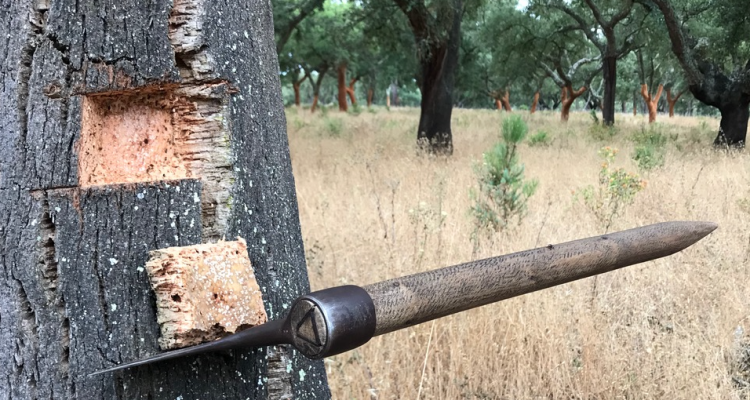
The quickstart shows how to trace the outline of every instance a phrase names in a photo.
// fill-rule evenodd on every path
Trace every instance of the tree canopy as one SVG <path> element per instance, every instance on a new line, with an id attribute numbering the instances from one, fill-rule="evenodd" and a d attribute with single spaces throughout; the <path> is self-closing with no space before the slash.
<path id="1" fill-rule="evenodd" d="M 560 110 L 563 122 L 571 110 L 589 109 L 602 113 L 605 124 L 615 124 L 615 112 L 648 112 L 653 121 L 659 113 L 714 113 L 722 115 L 721 131 L 717 136 L 716 145 L 744 146 L 747 127 L 747 113 L 750 102 L 750 26 L 745 1 L 647 0 L 533 0 L 521 2 L 514 0 L 336 0 L 274 0 L 276 36 L 283 82 L 296 88 L 296 103 L 338 102 L 340 111 L 366 95 L 367 104 L 419 105 L 423 108 L 416 138 L 427 151 L 451 154 L 450 112 L 453 107 L 496 108 L 508 111 L 550 109 Z M 301 81 L 309 79 L 310 86 L 300 90 Z M 686 101 L 692 95 L 698 102 Z"/>

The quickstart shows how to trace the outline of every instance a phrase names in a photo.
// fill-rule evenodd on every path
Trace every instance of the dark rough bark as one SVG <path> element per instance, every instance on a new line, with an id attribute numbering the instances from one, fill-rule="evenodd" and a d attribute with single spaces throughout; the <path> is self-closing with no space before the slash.
<path id="1" fill-rule="evenodd" d="M 3 398 L 157 399 L 194 398 L 330 398 L 322 362 L 313 362 L 281 347 L 266 361 L 266 349 L 260 349 L 197 357 L 90 378 L 85 375 L 95 370 L 155 353 L 158 332 L 152 292 L 142 266 L 150 250 L 166 246 L 194 244 L 205 240 L 201 196 L 207 182 L 196 179 L 79 188 L 78 169 L 82 100 L 85 95 L 141 90 L 145 87 L 156 92 L 178 85 L 208 85 L 226 88 L 216 106 L 224 109 L 232 152 L 231 214 L 221 236 L 245 238 L 270 319 L 277 318 L 297 295 L 309 291 L 288 150 L 269 2 L 119 1 L 116 9 L 89 1 L 56 1 L 49 8 L 38 2 L 0 0 L 0 96 L 0 317 L 0 392 Z M 180 21 L 198 19 L 198 30 L 188 32 L 196 37 L 174 38 L 173 31 L 190 31 Z"/>
<path id="2" fill-rule="evenodd" d="M 602 117 L 604 125 L 613 125 L 615 122 L 615 105 L 616 97 L 617 69 L 616 65 L 617 59 L 617 55 L 605 57 L 603 59 L 603 80 L 604 92 L 602 102 Z"/>
<path id="3" fill-rule="evenodd" d="M 421 149 L 430 153 L 451 155 L 453 151 L 451 124 L 454 76 L 458 58 L 458 41 L 460 40 L 457 36 L 453 41 L 443 47 L 431 49 L 432 57 L 420 61 L 421 79 L 420 89 L 422 94 L 420 120 L 418 127 L 417 142 Z"/>
<path id="4" fill-rule="evenodd" d="M 452 154 L 453 149 L 451 125 L 452 103 L 452 95 L 454 79 L 454 72 L 457 65 L 457 44 L 455 51 L 447 45 L 443 47 L 431 49 L 432 56 L 420 61 L 421 79 L 420 87 L 422 95 L 420 121 L 418 126 L 417 143 L 421 149 L 430 153 L 443 154 Z M 454 40 L 458 42 L 458 37 Z"/>
<path id="5" fill-rule="evenodd" d="M 417 45 L 419 61 L 419 70 L 418 79 L 422 96 L 420 119 L 417 135 L 417 144 L 420 149 L 432 154 L 450 155 L 453 151 L 451 120 L 455 74 L 458 66 L 461 18 L 463 14 L 463 0 L 452 0 L 444 4 L 445 8 L 439 11 L 441 22 L 447 22 L 446 26 L 442 26 L 423 2 L 413 2 L 406 0 L 394 0 L 408 18 Z"/>
<path id="6" fill-rule="evenodd" d="M 742 87 L 735 83 L 714 66 L 704 66 L 703 74 L 704 78 L 701 82 L 695 85 L 691 84 L 689 88 L 694 97 L 703 103 L 718 108 L 722 115 L 719 132 L 713 145 L 721 146 L 744 147 L 746 140 L 750 99 L 750 93 L 745 93 Z"/>
<path id="7" fill-rule="evenodd" d="M 730 146 L 743 147 L 745 143 L 748 126 L 748 119 L 750 116 L 750 96 L 746 96 L 743 100 L 736 105 L 731 105 L 720 108 L 722 117 L 720 123 L 720 129 L 719 134 L 713 143 L 718 146 Z"/>

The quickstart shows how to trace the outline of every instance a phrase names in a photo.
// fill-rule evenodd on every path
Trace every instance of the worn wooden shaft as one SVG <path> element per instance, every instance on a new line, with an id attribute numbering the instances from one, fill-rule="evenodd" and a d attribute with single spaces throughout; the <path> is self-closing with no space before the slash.
<path id="1" fill-rule="evenodd" d="M 708 222 L 668 222 L 560 244 L 467 263 L 376 283 L 364 287 L 373 300 L 377 322 L 374 336 L 383 334 L 469 309 L 639 263 L 674 254 L 698 241 L 716 228 L 716 224 Z"/>

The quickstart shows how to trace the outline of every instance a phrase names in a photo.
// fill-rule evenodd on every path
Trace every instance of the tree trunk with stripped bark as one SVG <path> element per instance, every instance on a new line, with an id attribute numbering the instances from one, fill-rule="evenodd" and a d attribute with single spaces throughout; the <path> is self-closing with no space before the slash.
<path id="1" fill-rule="evenodd" d="M 153 293 L 143 267 L 150 250 L 244 237 L 269 317 L 278 319 L 292 300 L 309 289 L 285 128 L 270 2 L 212 2 L 200 0 L 117 1 L 117 9 L 88 0 L 25 1 L 5 0 L 0 7 L 0 37 L 6 42 L 0 49 L 0 279 L 0 396 L 15 399 L 67 399 L 284 398 L 329 399 L 330 394 L 322 361 L 309 361 L 284 346 L 192 357 L 90 378 L 90 372 L 157 353 L 158 328 Z"/>

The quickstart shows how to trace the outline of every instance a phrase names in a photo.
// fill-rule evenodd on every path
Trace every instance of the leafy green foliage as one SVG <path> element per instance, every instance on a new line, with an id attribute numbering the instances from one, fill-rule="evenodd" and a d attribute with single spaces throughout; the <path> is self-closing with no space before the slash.
<path id="1" fill-rule="evenodd" d="M 600 122 L 597 113 L 596 109 L 592 108 L 589 113 L 593 124 L 597 126 Z"/>
<path id="2" fill-rule="evenodd" d="M 344 127 L 343 121 L 339 118 L 331 117 L 324 117 L 326 132 L 329 136 L 338 137 L 343 133 Z"/>
<path id="3" fill-rule="evenodd" d="M 615 217 L 620 216 L 626 206 L 632 203 L 637 193 L 646 187 L 646 181 L 642 180 L 638 174 L 626 172 L 623 168 L 613 168 L 612 165 L 615 160 L 618 150 L 607 146 L 600 149 L 598 153 L 603 160 L 599 173 L 598 186 L 590 185 L 577 191 L 574 199 L 582 199 L 584 204 L 595 216 L 605 230 L 609 229 Z"/>
<path id="4" fill-rule="evenodd" d="M 355 103 L 348 109 L 348 113 L 351 115 L 356 116 L 360 115 L 363 110 L 362 111 L 362 106 L 359 105 L 359 103 Z"/>
<path id="5" fill-rule="evenodd" d="M 667 135 L 663 134 L 659 128 L 651 123 L 648 128 L 642 128 L 640 132 L 636 133 L 631 139 L 636 144 L 632 157 L 636 162 L 640 169 L 647 171 L 664 165 L 665 158 L 666 146 L 668 139 Z"/>
<path id="6" fill-rule="evenodd" d="M 589 128 L 589 133 L 590 137 L 597 141 L 602 142 L 608 141 L 618 133 L 618 130 L 616 126 L 614 126 L 603 124 L 592 124 Z"/>
<path id="7" fill-rule="evenodd" d="M 483 155 L 483 164 L 475 169 L 479 183 L 479 192 L 472 191 L 473 206 L 471 212 L 475 219 L 477 229 L 488 229 L 494 231 L 505 229 L 515 220 L 519 224 L 527 212 L 527 201 L 535 192 L 538 184 L 538 180 L 527 180 L 524 175 L 524 165 L 519 162 L 517 152 L 518 145 L 525 139 L 528 133 L 527 124 L 518 116 L 514 115 L 504 119 L 502 125 L 502 141 L 496 144 L 492 150 Z"/>
<path id="8" fill-rule="evenodd" d="M 536 146 L 549 146 L 551 143 L 551 139 L 546 131 L 539 131 L 529 137 L 529 146 L 535 147 Z"/>

